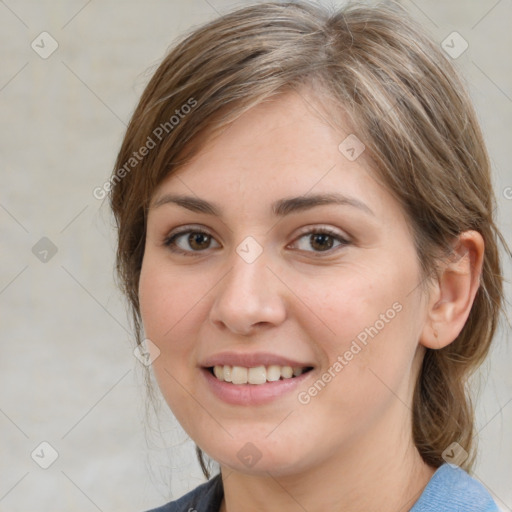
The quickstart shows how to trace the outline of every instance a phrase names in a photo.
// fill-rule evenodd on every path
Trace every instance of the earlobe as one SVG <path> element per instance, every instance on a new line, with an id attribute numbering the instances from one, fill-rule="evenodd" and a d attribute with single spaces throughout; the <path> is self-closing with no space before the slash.
<path id="1" fill-rule="evenodd" d="M 432 288 L 429 300 L 426 321 L 420 339 L 420 343 L 427 348 L 438 349 L 445 347 L 454 341 L 463 328 L 469 315 L 477 292 L 480 285 L 480 277 L 482 270 L 484 254 L 484 241 L 480 233 L 476 231 L 466 231 L 458 236 L 453 246 L 452 254 L 447 261 L 442 263 L 438 278 Z"/>

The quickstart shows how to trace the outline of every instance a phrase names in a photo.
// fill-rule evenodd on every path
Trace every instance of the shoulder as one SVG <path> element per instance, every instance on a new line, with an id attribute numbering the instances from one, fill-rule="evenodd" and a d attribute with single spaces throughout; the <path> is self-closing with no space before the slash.
<path id="1" fill-rule="evenodd" d="M 146 512 L 218 512 L 223 496 L 223 492 L 221 475 L 219 474 L 210 480 L 200 485 L 177 500 L 168 503 L 160 507 L 152 509 Z"/>
<path id="2" fill-rule="evenodd" d="M 419 499 L 413 507 L 410 512 L 423 512 L 435 510 L 438 512 L 453 512 L 470 510 L 473 512 L 499 512 L 499 509 L 489 492 L 482 484 L 460 468 L 449 464 L 444 464 L 438 468 L 425 488 Z"/>

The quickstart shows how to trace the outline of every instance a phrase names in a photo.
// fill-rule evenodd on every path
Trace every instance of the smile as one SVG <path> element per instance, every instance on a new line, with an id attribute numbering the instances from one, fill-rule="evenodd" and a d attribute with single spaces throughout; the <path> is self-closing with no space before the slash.
<path id="1" fill-rule="evenodd" d="M 253 367 L 234 366 L 226 365 L 216 365 L 209 368 L 210 373 L 216 377 L 219 381 L 226 382 L 236 385 L 242 385 L 246 384 L 257 385 L 261 385 L 270 382 L 275 382 L 280 380 L 289 379 L 296 377 L 311 370 L 313 367 L 299 367 L 272 365 L 266 366 L 262 365 Z"/>

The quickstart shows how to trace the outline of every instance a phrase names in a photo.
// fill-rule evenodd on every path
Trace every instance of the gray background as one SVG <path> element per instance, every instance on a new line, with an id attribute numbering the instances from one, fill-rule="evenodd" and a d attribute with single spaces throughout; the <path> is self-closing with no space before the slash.
<path id="1" fill-rule="evenodd" d="M 159 423 L 152 414 L 146 422 L 143 367 L 133 355 L 126 308 L 113 279 L 115 240 L 107 204 L 94 198 L 92 190 L 107 181 L 127 123 L 149 76 L 148 69 L 157 64 L 180 33 L 242 3 L 227 0 L 71 1 L 0 0 L 0 115 L 0 334 L 2 342 L 0 361 L 0 511 L 117 510 L 140 512 L 178 496 L 204 481 L 192 452 L 193 446 L 162 402 Z M 512 124 L 511 0 L 453 1 L 430 0 L 421 2 L 402 1 L 440 43 L 453 31 L 459 32 L 470 46 L 456 61 L 465 76 L 483 127 L 493 163 L 501 229 L 511 244 L 512 185 L 510 128 Z M 512 379 L 509 328 L 503 323 L 491 356 L 479 374 L 477 418 L 480 452 L 475 475 L 492 491 L 503 510 L 512 511 Z M 45 30 L 59 43 L 56 51 L 44 60 L 30 45 Z M 37 253 L 49 246 L 33 246 L 44 236 L 57 248 L 56 254 Z M 51 449 L 39 443 L 48 441 L 59 456 L 47 470 L 37 465 L 51 462 Z M 510 279 L 510 260 L 504 263 Z"/>

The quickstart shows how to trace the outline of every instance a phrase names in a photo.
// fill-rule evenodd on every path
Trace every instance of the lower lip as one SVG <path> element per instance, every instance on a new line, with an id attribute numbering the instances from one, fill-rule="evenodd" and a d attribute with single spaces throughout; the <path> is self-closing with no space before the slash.
<path id="1" fill-rule="evenodd" d="M 237 405 L 260 405 L 272 402 L 282 396 L 295 390 L 302 382 L 309 377 L 313 370 L 311 370 L 296 377 L 262 384 L 243 384 L 237 385 L 217 379 L 207 368 L 201 368 L 200 370 L 213 394 L 223 401 L 230 404 Z"/>

